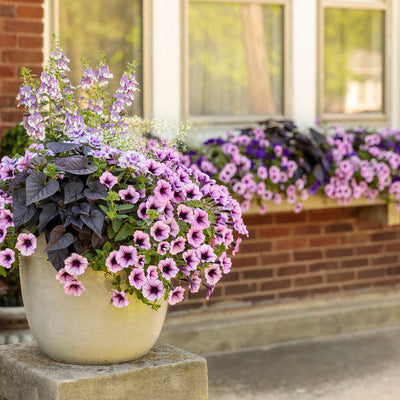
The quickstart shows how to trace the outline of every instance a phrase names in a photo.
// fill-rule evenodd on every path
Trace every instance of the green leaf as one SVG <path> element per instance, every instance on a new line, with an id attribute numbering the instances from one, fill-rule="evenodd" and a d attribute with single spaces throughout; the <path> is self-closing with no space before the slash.
<path id="1" fill-rule="evenodd" d="M 108 225 L 107 230 L 108 237 L 111 239 L 113 239 L 115 235 L 115 233 L 113 229 L 112 225 Z"/>
<path id="2" fill-rule="evenodd" d="M 119 210 L 117 211 L 125 211 L 130 210 L 135 207 L 134 206 L 133 204 L 124 204 L 120 205 L 118 205 L 115 207 Z"/>
<path id="3" fill-rule="evenodd" d="M 111 248 L 111 243 L 108 241 L 104 244 L 103 249 L 104 251 L 108 253 L 110 252 Z"/>
<path id="4" fill-rule="evenodd" d="M 129 218 L 129 216 L 124 214 L 120 214 L 122 215 L 115 215 L 114 219 L 115 218 L 116 219 L 124 219 Z"/>
<path id="5" fill-rule="evenodd" d="M 131 230 L 129 226 L 127 225 L 123 225 L 119 231 L 116 235 L 115 237 L 115 241 L 119 241 L 127 239 L 131 234 Z"/>
<path id="6" fill-rule="evenodd" d="M 109 212 L 109 208 L 105 206 L 100 204 L 99 206 L 104 213 L 107 214 Z"/>
<path id="7" fill-rule="evenodd" d="M 0 268 L 0 275 L 3 275 L 1 276 L 6 277 L 7 274 L 6 273 L 5 268 L 1 267 Z"/>
<path id="8" fill-rule="evenodd" d="M 112 227 L 114 232 L 117 233 L 120 229 L 123 221 L 121 220 L 123 219 L 114 218 L 112 222 Z"/>

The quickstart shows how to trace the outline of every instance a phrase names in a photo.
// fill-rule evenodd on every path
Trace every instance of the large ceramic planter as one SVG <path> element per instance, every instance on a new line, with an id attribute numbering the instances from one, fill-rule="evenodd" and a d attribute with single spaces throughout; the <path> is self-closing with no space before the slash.
<path id="1" fill-rule="evenodd" d="M 61 284 L 55 278 L 56 272 L 48 260 L 44 250 L 44 238 L 40 237 L 40 242 L 34 255 L 22 259 L 20 271 L 21 286 L 26 315 L 34 337 L 47 356 L 57 361 L 76 364 L 104 364 L 117 363 L 132 360 L 147 354 L 158 338 L 163 325 L 167 309 L 167 303 L 163 302 L 162 308 L 156 311 L 145 305 L 134 296 L 129 296 L 130 303 L 127 308 L 118 309 L 111 305 L 109 296 L 111 285 L 111 279 L 105 278 L 104 273 L 88 269 L 79 279 L 84 285 L 87 290 L 79 297 L 65 295 Z"/>

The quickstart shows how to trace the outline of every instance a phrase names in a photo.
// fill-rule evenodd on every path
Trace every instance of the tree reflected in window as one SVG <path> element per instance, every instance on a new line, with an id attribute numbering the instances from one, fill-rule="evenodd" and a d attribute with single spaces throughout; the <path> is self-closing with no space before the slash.
<path id="1" fill-rule="evenodd" d="M 283 114 L 283 68 L 284 26 L 282 6 L 257 3 L 211 2 L 189 2 L 189 100 L 190 116 L 239 116 L 269 114 Z"/>

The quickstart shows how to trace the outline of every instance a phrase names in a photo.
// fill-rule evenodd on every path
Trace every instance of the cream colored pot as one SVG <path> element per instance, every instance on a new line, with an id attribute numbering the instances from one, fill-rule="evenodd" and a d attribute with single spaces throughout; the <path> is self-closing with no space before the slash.
<path id="1" fill-rule="evenodd" d="M 56 271 L 48 260 L 44 248 L 44 238 L 40 237 L 38 247 L 34 255 L 21 259 L 20 276 L 22 292 L 27 318 L 34 337 L 45 354 L 53 360 L 74 364 L 107 364 L 123 362 L 139 358 L 148 353 L 159 337 L 164 321 L 167 309 L 167 302 L 163 302 L 162 308 L 156 311 L 145 305 L 134 296 L 129 296 L 130 305 L 126 308 L 118 309 L 111 305 L 109 295 L 111 287 L 111 280 L 104 277 L 104 273 L 88 269 L 79 278 L 86 288 L 81 297 L 70 296 L 64 295 L 63 286 L 55 279 Z"/>

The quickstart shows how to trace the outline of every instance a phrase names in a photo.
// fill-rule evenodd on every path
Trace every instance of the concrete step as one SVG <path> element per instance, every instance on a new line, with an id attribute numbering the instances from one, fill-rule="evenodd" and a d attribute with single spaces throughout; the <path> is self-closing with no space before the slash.
<path id="1" fill-rule="evenodd" d="M 296 340 L 369 330 L 400 325 L 400 292 L 386 292 L 353 296 L 342 298 L 327 298 L 319 300 L 298 302 L 291 304 L 267 305 L 255 307 L 248 307 L 193 313 L 169 314 L 160 340 L 196 354 L 202 354 L 260 346 Z"/>

